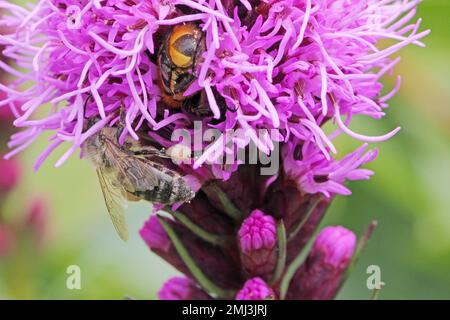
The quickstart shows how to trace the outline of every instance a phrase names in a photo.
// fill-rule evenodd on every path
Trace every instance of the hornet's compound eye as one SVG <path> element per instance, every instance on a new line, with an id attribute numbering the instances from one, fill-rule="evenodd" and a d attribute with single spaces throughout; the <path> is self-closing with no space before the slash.
<path id="1" fill-rule="evenodd" d="M 192 66 L 196 57 L 201 40 L 201 32 L 199 28 L 193 23 L 189 23 L 175 26 L 172 31 L 170 35 L 168 40 L 169 54 L 171 62 L 177 67 L 182 68 L 187 68 Z"/>

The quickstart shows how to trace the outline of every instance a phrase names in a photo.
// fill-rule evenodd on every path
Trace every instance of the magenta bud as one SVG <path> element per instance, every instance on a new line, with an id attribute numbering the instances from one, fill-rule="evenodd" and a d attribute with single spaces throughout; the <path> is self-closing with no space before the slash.
<path id="1" fill-rule="evenodd" d="M 250 254 L 255 251 L 264 250 L 272 250 L 276 244 L 276 224 L 274 218 L 257 209 L 256 208 L 243 222 L 239 231 L 239 242 L 243 253 Z"/>
<path id="2" fill-rule="evenodd" d="M 0 194 L 4 194 L 12 190 L 17 184 L 20 178 L 21 173 L 21 169 L 19 163 L 14 159 L 7 160 L 0 157 Z"/>
<path id="3" fill-rule="evenodd" d="M 160 222 L 156 216 L 151 216 L 144 224 L 144 225 L 139 232 L 142 238 L 149 248 L 153 250 L 157 250 L 163 252 L 168 252 L 171 247 L 171 242 L 168 236 Z"/>
<path id="4" fill-rule="evenodd" d="M 322 258 L 324 263 L 339 269 L 346 269 L 354 251 L 356 243 L 356 236 L 352 231 L 340 226 L 330 226 L 324 228 L 317 237 L 313 245 L 312 254 L 319 254 Z"/>
<path id="5" fill-rule="evenodd" d="M 241 261 L 247 273 L 252 276 L 259 276 L 263 277 L 271 275 L 276 264 L 276 260 L 277 256 L 276 251 L 277 238 L 276 233 L 276 223 L 274 218 L 257 209 L 256 208 L 243 222 L 238 233 L 239 243 L 241 254 Z"/>
<path id="6" fill-rule="evenodd" d="M 188 229 L 176 222 L 166 218 L 150 217 L 144 224 L 140 231 L 141 237 L 151 250 L 169 263 L 181 272 L 190 277 L 193 277 L 186 264 L 161 223 L 159 219 L 163 219 L 174 232 L 181 243 L 195 263 L 208 279 L 223 288 L 238 288 L 240 283 L 237 262 L 232 259 L 228 259 L 221 249 L 207 243 L 193 234 Z"/>
<path id="7" fill-rule="evenodd" d="M 262 279 L 258 277 L 256 277 L 246 281 L 242 289 L 236 294 L 235 300 L 258 300 L 273 299 L 275 296 L 274 292 L 271 287 L 269 287 L 267 283 Z"/>
<path id="8" fill-rule="evenodd" d="M 287 298 L 292 299 L 323 300 L 334 298 L 341 283 L 342 277 L 348 266 L 354 253 L 356 242 L 356 236 L 352 231 L 340 226 L 330 226 L 323 229 L 315 240 L 311 250 L 305 262 L 295 274 L 291 284 Z"/>
<path id="9" fill-rule="evenodd" d="M 158 296 L 160 300 L 206 300 L 211 299 L 205 292 L 198 288 L 194 281 L 186 277 L 174 277 L 166 281 L 158 292 Z"/>

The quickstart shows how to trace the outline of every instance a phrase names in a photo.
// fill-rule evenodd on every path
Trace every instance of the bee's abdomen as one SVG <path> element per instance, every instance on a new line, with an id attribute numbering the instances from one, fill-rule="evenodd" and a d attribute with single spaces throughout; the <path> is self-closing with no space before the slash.
<path id="1" fill-rule="evenodd" d="M 174 182 L 172 186 L 172 194 L 171 201 L 174 203 L 182 201 L 185 202 L 189 201 L 196 195 L 190 187 L 182 177 L 178 177 Z"/>
<path id="2" fill-rule="evenodd" d="M 151 190 L 140 191 L 132 192 L 133 195 L 143 199 L 150 202 L 156 202 L 167 205 L 171 205 L 177 202 L 183 201 L 184 202 L 191 200 L 195 195 L 195 194 L 182 177 L 177 177 L 173 179 L 169 179 L 165 178 L 161 179 L 160 178 L 158 186 L 156 186 Z"/>

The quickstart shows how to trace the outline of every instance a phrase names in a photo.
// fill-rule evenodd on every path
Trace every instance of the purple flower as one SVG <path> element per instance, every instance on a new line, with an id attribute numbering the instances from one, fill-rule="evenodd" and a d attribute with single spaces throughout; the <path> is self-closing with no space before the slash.
<path id="1" fill-rule="evenodd" d="M 365 144 L 353 152 L 347 155 L 342 160 L 328 160 L 322 152 L 315 146 L 308 143 L 303 146 L 301 155 L 295 155 L 295 144 L 286 144 L 284 152 L 284 171 L 287 176 L 296 183 L 298 189 L 310 194 L 323 193 L 327 198 L 334 194 L 348 195 L 352 192 L 343 184 L 349 180 L 357 180 L 368 179 L 374 173 L 370 170 L 359 168 L 361 165 L 371 161 L 377 156 L 377 150 L 370 150 L 364 153 L 367 148 L 367 144 Z"/>
<path id="2" fill-rule="evenodd" d="M 159 299 L 164 300 L 205 300 L 209 299 L 208 295 L 196 286 L 195 282 L 188 278 L 184 277 L 174 277 L 166 281 L 161 288 L 158 293 Z"/>
<path id="3" fill-rule="evenodd" d="M 323 174 L 303 174 L 298 185 L 307 193 L 350 194 L 341 184 L 349 179 L 367 179 L 368 173 L 351 174 L 337 170 L 343 163 L 332 159 L 337 152 L 332 140 L 342 132 L 365 142 L 383 141 L 394 135 L 399 128 L 378 137 L 371 137 L 353 132 L 349 127 L 353 115 L 361 115 L 379 119 L 384 116 L 388 101 L 398 89 L 398 85 L 387 95 L 381 96 L 381 77 L 391 71 L 400 58 L 389 58 L 400 49 L 410 44 L 424 46 L 420 41 L 429 31 L 418 32 L 421 20 L 411 24 L 419 0 L 362 1 L 326 0 L 280 0 L 254 1 L 210 0 L 203 2 L 189 0 L 101 2 L 84 0 L 41 0 L 29 11 L 7 1 L 1 0 L 0 7 L 7 11 L 1 22 L 13 31 L 0 38 L 0 44 L 5 46 L 4 55 L 19 63 L 20 71 L 1 63 L 1 68 L 18 78 L 14 83 L 0 87 L 8 96 L 3 105 L 18 102 L 23 107 L 14 109 L 15 125 L 26 130 L 13 136 L 9 145 L 14 149 L 8 157 L 20 152 L 46 131 L 54 132 L 50 145 L 37 160 L 36 169 L 54 149 L 64 143 L 72 145 L 55 164 L 60 165 L 83 144 L 85 140 L 101 127 L 118 123 L 120 108 L 125 112 L 125 134 L 138 140 L 138 131 L 146 125 L 165 147 L 174 144 L 158 134 L 160 128 L 172 131 L 179 128 L 190 128 L 194 119 L 191 115 L 172 111 L 162 101 L 156 62 L 157 51 L 167 29 L 176 24 L 192 21 L 199 25 L 204 32 L 206 47 L 197 71 L 197 79 L 187 91 L 186 96 L 204 90 L 213 117 L 202 120 L 205 125 L 222 130 L 243 129 L 247 138 L 233 141 L 242 150 L 252 141 L 262 152 L 269 153 L 278 141 L 295 149 L 300 145 L 302 155 L 310 160 L 301 167 L 313 166 L 313 170 L 336 176 L 319 187 L 317 180 Z M 228 178 L 239 166 L 210 167 L 216 176 Z M 226 152 L 220 138 L 209 150 L 219 156 Z M 335 125 L 336 131 L 327 136 L 320 128 L 331 119 Z M 45 118 L 32 119 L 47 104 L 54 106 Z M 271 140 L 257 134 L 258 129 L 277 130 Z M 360 165 L 373 159 L 374 155 L 363 160 L 352 159 L 352 172 Z M 198 169 L 208 158 L 206 152 L 191 165 Z M 380 50 L 377 44 L 386 38 L 397 42 Z M 96 118 L 97 124 L 86 131 L 86 120 Z M 220 107 L 222 97 L 227 108 Z M 30 87 L 23 84 L 36 83 Z"/>
<path id="4" fill-rule="evenodd" d="M 243 287 L 237 294 L 235 300 L 257 300 L 274 299 L 274 291 L 260 278 L 256 277 L 246 281 Z"/>
<path id="5" fill-rule="evenodd" d="M 275 248 L 277 240 L 275 219 L 271 216 L 264 213 L 260 210 L 256 209 L 244 220 L 238 232 L 240 251 L 241 249 L 241 260 L 244 268 L 249 275 L 262 277 L 265 275 L 271 275 L 275 266 L 277 255 Z"/>
<path id="6" fill-rule="evenodd" d="M 7 11 L 0 24 L 10 27 L 11 31 L 0 37 L 0 44 L 5 46 L 4 55 L 14 61 L 19 69 L 0 61 L 1 68 L 15 77 L 9 85 L 0 84 L 0 88 L 6 95 L 0 106 L 8 106 L 14 115 L 14 125 L 24 130 L 11 136 L 9 158 L 31 145 L 42 134 L 52 132 L 49 145 L 36 161 L 36 170 L 53 150 L 68 143 L 68 149 L 55 164 L 60 167 L 91 136 L 104 127 L 110 126 L 123 128 L 118 142 L 122 144 L 127 136 L 146 144 L 149 139 L 159 148 L 170 151 L 175 144 L 169 137 L 182 128 L 195 141 L 195 128 L 200 123 L 203 128 L 219 130 L 220 134 L 212 143 L 201 141 L 191 149 L 195 154 L 191 163 L 179 164 L 176 168 L 195 186 L 196 196 L 192 201 L 168 208 L 156 203 L 155 208 L 167 211 L 171 216 L 150 218 L 139 232 L 150 249 L 183 273 L 210 298 L 264 299 L 269 297 L 329 299 L 335 295 L 354 249 L 355 235 L 343 228 L 326 228 L 315 242 L 306 262 L 291 274 L 287 269 L 308 243 L 335 195 L 350 195 L 347 181 L 368 179 L 374 172 L 361 167 L 375 159 L 378 150 L 369 148 L 369 143 L 385 141 L 395 135 L 400 127 L 376 137 L 354 132 L 350 127 L 354 116 L 366 116 L 378 120 L 384 117 L 390 100 L 399 89 L 400 81 L 383 95 L 382 77 L 390 74 L 400 58 L 393 55 L 407 45 L 425 46 L 421 41 L 430 31 L 420 31 L 421 18 L 411 23 L 420 0 L 196 0 L 101 1 L 79 0 L 40 0 L 28 10 L 4 0 L 0 0 L 0 7 Z M 188 73 L 195 78 L 184 93 L 185 97 L 200 96 L 198 105 L 209 107 L 209 113 L 202 118 L 181 108 L 172 108 L 168 102 L 158 51 L 172 27 L 186 22 L 194 23 L 202 30 L 205 50 Z M 253 146 L 265 155 L 280 154 L 281 164 L 271 176 L 260 176 L 261 162 L 251 165 L 237 156 L 251 152 Z M 350 154 L 342 154 L 332 142 L 342 133 L 364 143 Z M 186 280 L 169 285 L 180 299 L 193 287 Z M 233 161 L 220 162 L 225 157 Z"/>
<path id="7" fill-rule="evenodd" d="M 332 299 L 336 294 L 341 284 L 342 277 L 349 264 L 355 249 L 356 241 L 356 237 L 353 232 L 340 226 L 334 227 L 327 227 L 322 230 L 314 242 L 313 246 L 306 260 L 294 276 L 292 282 L 292 287 L 287 296 L 288 299 L 302 299 L 315 300 Z"/>

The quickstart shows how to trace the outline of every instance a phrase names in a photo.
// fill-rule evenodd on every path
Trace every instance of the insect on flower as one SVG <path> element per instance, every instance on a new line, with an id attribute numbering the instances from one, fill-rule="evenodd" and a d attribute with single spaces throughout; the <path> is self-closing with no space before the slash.
<path id="1" fill-rule="evenodd" d="M 95 166 L 107 208 L 117 233 L 123 240 L 127 240 L 128 234 L 124 212 L 124 200 L 135 201 L 144 200 L 169 205 L 179 202 L 190 201 L 196 194 L 178 172 L 156 161 L 159 158 L 170 158 L 171 156 L 151 146 L 144 146 L 131 139 L 127 139 L 123 145 L 119 145 L 118 140 L 120 129 L 112 127 L 105 127 L 88 139 L 83 146 L 83 150 Z"/>
<path id="2" fill-rule="evenodd" d="M 187 96 L 185 94 L 191 84 L 197 79 L 196 70 L 201 63 L 201 57 L 206 48 L 204 32 L 194 23 L 184 23 L 175 26 L 168 32 L 162 45 L 158 53 L 159 81 L 162 93 L 162 98 L 166 105 L 173 109 L 182 109 L 189 114 L 202 117 L 212 115 L 205 92 L 203 91 Z M 227 106 L 223 98 L 216 94 L 216 99 L 223 110 Z"/>
<path id="3" fill-rule="evenodd" d="M 158 54 L 158 61 L 160 80 L 160 85 L 163 92 L 162 95 L 164 102 L 173 108 L 179 108 L 189 103 L 189 97 L 183 96 L 185 92 L 195 79 L 196 68 L 200 61 L 201 56 L 205 49 L 205 45 L 204 36 L 200 28 L 194 23 L 183 24 L 175 25 L 167 35 L 163 44 Z"/>

